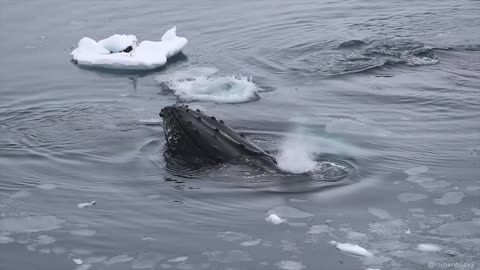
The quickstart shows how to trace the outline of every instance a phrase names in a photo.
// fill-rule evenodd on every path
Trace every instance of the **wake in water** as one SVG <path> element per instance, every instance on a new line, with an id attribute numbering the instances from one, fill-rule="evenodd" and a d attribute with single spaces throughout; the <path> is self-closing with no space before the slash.
<path id="1" fill-rule="evenodd" d="M 193 68 L 171 74 L 157 76 L 155 79 L 163 88 L 167 92 L 172 92 L 182 101 L 211 101 L 221 103 L 241 103 L 253 101 L 260 99 L 258 93 L 261 89 L 250 78 L 238 75 L 222 76 L 212 76 L 218 71 L 213 68 L 200 67 L 202 68 Z"/>
<path id="2" fill-rule="evenodd" d="M 327 75 L 327 76 L 334 75 L 357 73 L 376 68 L 392 65 L 417 66 L 438 64 L 439 60 L 435 54 L 435 48 L 416 41 L 403 39 L 375 40 L 365 42 L 360 40 L 352 40 L 346 41 L 340 44 L 335 48 L 328 50 L 319 50 L 316 44 L 310 44 L 307 48 L 302 48 L 301 55 L 295 46 L 283 52 L 280 52 L 278 56 L 283 65 L 287 65 L 286 69 L 302 73 L 311 73 Z M 291 62 L 285 63 L 285 59 L 292 59 Z"/>

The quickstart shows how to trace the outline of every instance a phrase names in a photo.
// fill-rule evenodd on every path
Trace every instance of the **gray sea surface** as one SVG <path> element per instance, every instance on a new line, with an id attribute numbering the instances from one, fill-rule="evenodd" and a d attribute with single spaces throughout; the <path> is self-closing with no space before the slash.
<path id="1" fill-rule="evenodd" d="M 473 0 L 362 1 L 358 0 L 176 1 L 21 1 L 1 0 L 0 19 L 0 221 L 0 270 L 131 269 L 383 269 L 480 269 L 480 21 L 480 2 Z M 188 103 L 220 118 L 265 149 L 287 157 L 286 166 L 303 168 L 309 160 L 320 164 L 314 174 L 269 174 L 248 166 L 185 167 L 168 161 L 159 110 L 174 103 Z M 83 68 L 70 61 L 70 53 L 84 35 L 99 40 L 114 34 L 134 34 L 141 40 L 157 40 L 172 26 L 189 41 L 182 54 L 172 58 L 164 68 L 146 72 L 130 72 Z M 337 243 L 358 245 L 373 255 L 354 255 Z M 268 221 L 272 213 L 284 221 L 279 225 Z"/>

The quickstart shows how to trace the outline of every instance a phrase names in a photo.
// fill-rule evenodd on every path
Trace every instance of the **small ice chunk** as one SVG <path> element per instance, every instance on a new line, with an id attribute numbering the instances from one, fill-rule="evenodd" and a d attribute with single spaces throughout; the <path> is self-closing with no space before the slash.
<path id="1" fill-rule="evenodd" d="M 86 263 L 91 264 L 104 262 L 107 258 L 106 256 L 94 256 L 90 257 L 86 259 Z"/>
<path id="2" fill-rule="evenodd" d="M 372 215 L 373 215 L 380 219 L 391 219 L 392 217 L 386 210 L 378 208 L 368 208 L 368 212 Z"/>
<path id="3" fill-rule="evenodd" d="M 25 198 L 31 195 L 32 194 L 28 191 L 23 190 L 16 192 L 10 195 L 10 198 L 18 199 L 19 198 Z"/>
<path id="4" fill-rule="evenodd" d="M 416 183 L 422 185 L 429 182 L 435 181 L 435 178 L 429 177 L 425 177 L 414 175 L 412 175 L 406 178 L 407 181 Z"/>
<path id="5" fill-rule="evenodd" d="M 129 256 L 125 254 L 121 254 L 123 255 L 119 255 L 112 257 L 104 262 L 104 264 L 110 265 L 120 263 L 124 263 L 132 261 L 134 258 Z"/>
<path id="6" fill-rule="evenodd" d="M 373 256 L 373 254 L 364 248 L 354 244 L 346 243 L 339 243 L 335 241 L 334 241 L 329 242 L 329 243 L 336 246 L 336 248 L 340 250 L 350 254 L 362 256 L 369 257 Z"/>
<path id="7" fill-rule="evenodd" d="M 281 218 L 278 216 L 274 214 L 271 214 L 264 219 L 268 222 L 270 222 L 276 225 L 279 224 L 283 223 L 287 220 Z"/>
<path id="8" fill-rule="evenodd" d="M 83 208 L 92 206 L 96 204 L 96 201 L 94 200 L 90 202 L 86 202 L 77 204 L 78 209 L 79 208 Z"/>
<path id="9" fill-rule="evenodd" d="M 418 183 L 423 187 L 429 189 L 434 189 L 445 188 L 449 186 L 450 184 L 451 183 L 441 180 L 437 181 L 433 181 L 425 182 Z"/>
<path id="10" fill-rule="evenodd" d="M 419 244 L 417 247 L 418 250 L 426 252 L 436 252 L 441 250 L 441 248 L 439 246 L 432 244 L 425 243 L 427 244 Z"/>
<path id="11" fill-rule="evenodd" d="M 462 192 L 446 192 L 441 198 L 435 199 L 434 198 L 434 203 L 440 205 L 446 205 L 457 204 L 461 202 L 465 196 L 466 195 Z"/>
<path id="12" fill-rule="evenodd" d="M 480 222 L 468 221 L 466 222 L 457 222 L 444 224 L 440 226 L 436 229 L 437 232 L 443 235 L 454 236 L 467 236 L 477 234 L 480 232 Z"/>
<path id="13" fill-rule="evenodd" d="M 330 228 L 328 225 L 322 224 L 320 225 L 312 225 L 307 233 L 308 234 L 318 234 L 326 232 L 329 232 Z"/>
<path id="14" fill-rule="evenodd" d="M 225 231 L 227 232 L 220 232 L 215 235 L 222 240 L 235 242 L 238 241 L 246 241 L 251 240 L 252 237 L 246 234 L 239 232 Z"/>
<path id="15" fill-rule="evenodd" d="M 275 264 L 279 269 L 290 270 L 300 270 L 305 268 L 305 264 L 304 266 L 302 262 L 287 260 L 283 260 L 285 261 L 281 261 Z"/>
<path id="16" fill-rule="evenodd" d="M 88 270 L 90 269 L 92 265 L 90 264 L 83 264 L 74 269 L 75 270 Z"/>
<path id="17" fill-rule="evenodd" d="M 426 199 L 429 197 L 424 194 L 408 192 L 404 192 L 406 193 L 402 193 L 397 196 L 398 200 L 404 203 L 412 202 Z"/>
<path id="18" fill-rule="evenodd" d="M 430 169 L 426 166 L 416 166 L 418 167 L 413 167 L 406 170 L 405 171 L 406 174 L 411 175 L 416 175 L 424 173 L 425 173 Z"/>
<path id="19" fill-rule="evenodd" d="M 40 245 L 46 245 L 54 243 L 56 241 L 55 238 L 52 237 L 47 235 L 39 235 L 36 240 L 36 242 Z"/>
<path id="20" fill-rule="evenodd" d="M 168 262 L 173 263 L 177 263 L 186 261 L 189 258 L 186 256 L 183 256 L 174 258 L 168 260 Z"/>
<path id="21" fill-rule="evenodd" d="M 468 191 L 476 191 L 480 190 L 480 186 L 467 186 L 466 189 Z"/>
<path id="22" fill-rule="evenodd" d="M 283 218 L 304 218 L 310 217 L 314 216 L 310 213 L 308 213 L 296 208 L 288 206 L 278 206 L 268 211 L 267 214 L 274 214 Z"/>
<path id="23" fill-rule="evenodd" d="M 251 261 L 252 259 L 248 253 L 242 250 L 231 250 L 229 251 L 208 251 L 201 253 L 209 258 L 209 260 L 218 262 L 223 263 L 234 263 Z"/>
<path id="24" fill-rule="evenodd" d="M 95 230 L 85 229 L 81 229 L 77 230 L 74 230 L 70 231 L 71 234 L 76 236 L 80 236 L 89 237 L 93 236 L 97 233 L 96 232 Z"/>
<path id="25" fill-rule="evenodd" d="M 54 247 L 53 249 L 52 247 L 52 252 L 56 254 L 63 254 L 67 252 L 67 250 L 65 248 L 61 247 Z"/>
<path id="26" fill-rule="evenodd" d="M 165 258 L 165 257 L 156 253 L 148 252 L 150 253 L 143 253 L 139 254 L 131 264 L 133 269 L 137 269 L 154 268 L 157 263 Z"/>
<path id="27" fill-rule="evenodd" d="M 73 259 L 74 263 L 75 263 L 79 265 L 83 264 L 83 260 L 79 258 L 75 258 L 77 259 Z"/>
<path id="28" fill-rule="evenodd" d="M 56 185 L 48 183 L 45 183 L 37 185 L 37 188 L 44 190 L 51 190 L 56 188 Z"/>
<path id="29" fill-rule="evenodd" d="M 44 248 L 46 249 L 40 249 L 39 252 L 45 254 L 50 254 L 51 252 L 51 250 L 49 249 Z"/>
<path id="30" fill-rule="evenodd" d="M 15 241 L 13 238 L 6 236 L 0 236 L 0 244 L 4 244 L 11 243 Z"/>
<path id="31" fill-rule="evenodd" d="M 243 246 L 247 246 L 247 247 L 251 246 L 255 246 L 260 244 L 262 240 L 261 239 L 257 239 L 255 240 L 242 242 L 241 245 Z"/>

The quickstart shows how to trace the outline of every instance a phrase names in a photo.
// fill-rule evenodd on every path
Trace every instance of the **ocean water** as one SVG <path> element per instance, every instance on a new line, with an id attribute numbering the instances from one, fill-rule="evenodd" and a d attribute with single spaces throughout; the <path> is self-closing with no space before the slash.
<path id="1" fill-rule="evenodd" d="M 1 84 L 0 91 L 0 270 L 49 269 L 289 269 L 479 269 L 480 246 L 480 2 L 472 0 L 446 1 L 210 1 L 1 1 L 0 17 Z M 254 142 L 278 156 L 285 168 L 296 173 L 314 168 L 310 174 L 268 174 L 247 166 L 224 165 L 196 168 L 174 164 L 164 155 L 165 143 L 159 111 L 164 106 L 183 102 L 206 111 L 246 134 Z M 70 62 L 70 53 L 84 35 L 98 40 L 114 34 L 134 34 L 141 40 L 159 40 L 165 31 L 176 24 L 177 34 L 190 40 L 182 55 L 174 58 L 163 68 L 149 72 L 124 72 L 82 68 Z"/>

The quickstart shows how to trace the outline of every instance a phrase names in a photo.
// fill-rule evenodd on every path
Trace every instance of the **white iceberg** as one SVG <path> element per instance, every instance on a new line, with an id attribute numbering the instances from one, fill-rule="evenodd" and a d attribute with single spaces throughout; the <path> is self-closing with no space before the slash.
<path id="1" fill-rule="evenodd" d="M 107 68 L 112 69 L 145 70 L 158 68 L 166 64 L 167 59 L 181 52 L 188 42 L 186 38 L 176 36 L 176 27 L 173 27 L 164 34 L 159 42 L 144 40 L 137 45 L 137 38 L 132 35 L 120 35 L 116 34 L 112 36 L 97 42 L 91 38 L 85 37 L 80 40 L 77 48 L 72 51 L 72 59 L 81 66 Z M 124 52 L 130 45 L 131 47 L 129 52 Z"/>

